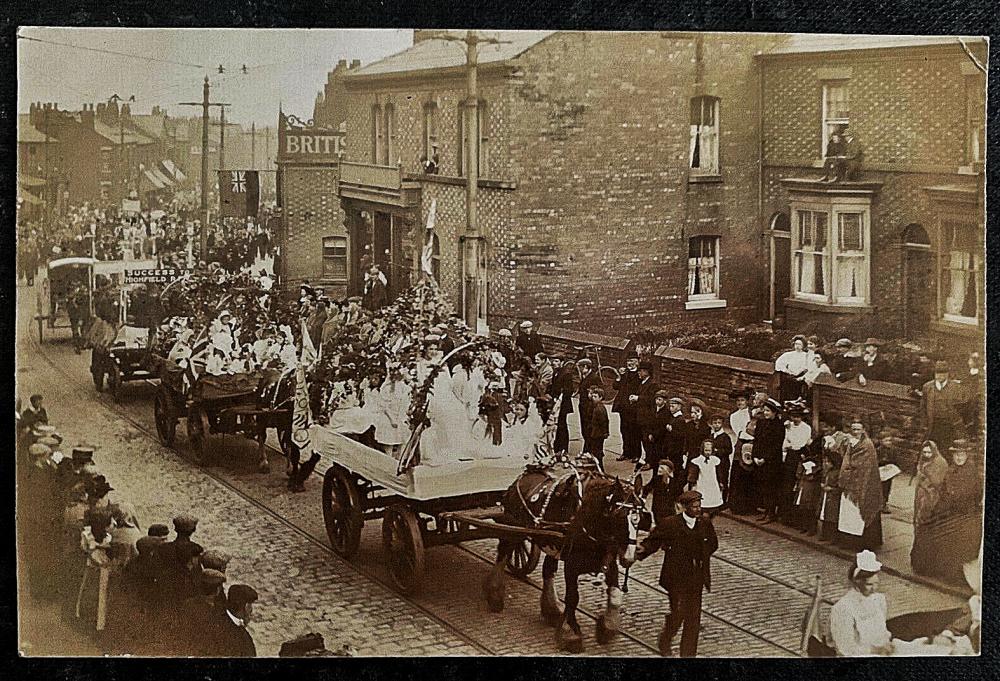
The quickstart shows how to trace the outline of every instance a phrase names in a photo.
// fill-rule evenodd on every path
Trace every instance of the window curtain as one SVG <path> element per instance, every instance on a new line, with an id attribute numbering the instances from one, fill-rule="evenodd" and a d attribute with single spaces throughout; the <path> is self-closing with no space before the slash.
<path id="1" fill-rule="evenodd" d="M 944 283 L 948 286 L 948 293 L 945 302 L 945 310 L 947 314 L 973 317 L 977 317 L 977 295 L 973 270 L 975 265 L 975 258 L 974 254 L 962 251 L 951 251 Z"/>
<path id="2" fill-rule="evenodd" d="M 707 256 L 699 258 L 699 273 L 700 293 L 705 294 L 714 294 L 718 292 L 715 289 L 715 260 L 714 256 Z"/>
<path id="3" fill-rule="evenodd" d="M 701 151 L 700 147 L 701 135 L 701 126 L 692 123 L 690 131 L 690 142 L 689 163 L 691 168 L 701 168 Z"/>
<path id="4" fill-rule="evenodd" d="M 843 256 L 839 258 L 835 294 L 837 299 L 863 297 L 868 288 L 867 283 L 867 275 L 865 265 L 865 256 Z"/>

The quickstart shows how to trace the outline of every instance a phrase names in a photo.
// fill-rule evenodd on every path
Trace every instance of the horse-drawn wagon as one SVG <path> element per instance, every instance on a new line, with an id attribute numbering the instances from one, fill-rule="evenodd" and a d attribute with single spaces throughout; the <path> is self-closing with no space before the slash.
<path id="1" fill-rule="evenodd" d="M 289 377 L 273 370 L 221 375 L 202 374 L 195 378 L 175 362 L 154 355 L 157 372 L 162 382 L 154 400 L 154 415 L 157 433 L 163 444 L 174 447 L 178 421 L 185 418 L 188 439 L 195 459 L 198 463 L 205 463 L 212 453 L 210 434 L 240 434 L 257 441 L 260 471 L 269 471 L 266 440 L 267 428 L 275 428 L 278 432 L 278 439 L 286 455 L 291 444 L 292 398 L 294 388 Z"/>
<path id="2" fill-rule="evenodd" d="M 357 554 L 365 521 L 381 520 L 382 545 L 392 585 L 404 595 L 417 594 L 425 572 L 425 549 L 483 539 L 498 539 L 497 561 L 482 582 L 489 610 L 497 612 L 504 608 L 504 571 L 522 579 L 533 573 L 545 551 L 541 612 L 552 626 L 557 626 L 559 646 L 574 651 L 582 649 L 582 639 L 574 613 L 579 597 L 576 580 L 582 573 L 604 572 L 609 589 L 608 610 L 598 623 L 598 640 L 606 643 L 617 629 L 617 618 L 621 600 L 616 562 L 634 549 L 641 506 L 634 483 L 606 476 L 595 463 L 562 458 L 545 465 L 527 465 L 523 458 L 460 460 L 438 466 L 418 465 L 399 472 L 396 458 L 327 428 L 314 426 L 310 432 L 312 446 L 327 463 L 322 492 L 324 522 L 332 549 L 347 560 Z M 554 581 L 559 559 L 566 564 L 566 613 L 561 610 L 555 595 Z"/>

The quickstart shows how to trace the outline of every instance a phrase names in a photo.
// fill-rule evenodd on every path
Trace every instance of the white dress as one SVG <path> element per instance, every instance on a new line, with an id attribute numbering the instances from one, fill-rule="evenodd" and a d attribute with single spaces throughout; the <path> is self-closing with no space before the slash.
<path id="1" fill-rule="evenodd" d="M 706 509 L 713 509 L 723 505 L 723 498 L 717 475 L 717 469 L 721 462 L 718 456 L 712 455 L 710 457 L 698 456 L 691 461 L 691 465 L 697 466 L 699 470 L 698 479 L 693 488 L 702 494 L 702 506 Z"/>
<path id="2" fill-rule="evenodd" d="M 461 460 L 473 458 L 477 448 L 472 435 L 471 426 L 466 417 L 464 404 L 455 396 L 452 387 L 452 380 L 447 370 L 442 370 L 436 377 L 427 406 L 427 414 L 430 424 L 421 436 L 420 447 L 420 458 L 422 465 L 437 466 Z"/>
<path id="3" fill-rule="evenodd" d="M 339 400 L 337 408 L 330 414 L 329 428 L 339 433 L 346 434 L 361 434 L 368 430 L 373 424 L 370 411 L 370 400 L 366 401 L 366 407 L 361 406 L 358 393 L 363 388 L 358 388 Z M 334 386 L 335 391 L 345 391 L 344 383 L 339 383 Z"/>
<path id="4" fill-rule="evenodd" d="M 377 410 L 374 415 L 375 429 L 375 435 L 377 442 L 386 445 L 399 445 L 405 442 L 409 435 L 409 429 L 406 423 L 410 391 L 404 382 L 387 380 L 381 386 L 377 403 Z"/>

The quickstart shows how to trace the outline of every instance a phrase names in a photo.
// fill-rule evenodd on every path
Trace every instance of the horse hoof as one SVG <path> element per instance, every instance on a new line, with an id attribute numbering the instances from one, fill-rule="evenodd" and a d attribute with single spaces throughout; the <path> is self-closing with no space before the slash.
<path id="1" fill-rule="evenodd" d="M 583 640 L 581 635 L 577 633 L 566 624 L 564 619 L 556 630 L 555 636 L 557 647 L 562 650 L 575 654 L 583 653 Z"/>
<path id="2" fill-rule="evenodd" d="M 542 618 L 546 625 L 552 628 L 558 627 L 562 621 L 563 617 L 563 613 L 557 610 L 552 612 L 542 612 Z"/>
<path id="3" fill-rule="evenodd" d="M 489 612 L 494 613 L 499 613 L 503 611 L 505 607 L 505 604 L 502 598 L 487 596 L 486 600 L 487 604 L 487 608 Z"/>
<path id="4" fill-rule="evenodd" d="M 605 623 L 605 619 L 603 614 L 596 619 L 595 630 L 596 639 L 600 645 L 606 645 L 610 643 L 618 633 L 616 630 L 608 628 Z"/>

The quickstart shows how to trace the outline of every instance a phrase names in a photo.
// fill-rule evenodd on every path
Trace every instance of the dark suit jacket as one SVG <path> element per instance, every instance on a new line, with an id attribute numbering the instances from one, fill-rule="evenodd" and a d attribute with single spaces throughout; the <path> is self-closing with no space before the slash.
<path id="1" fill-rule="evenodd" d="M 639 386 L 640 382 L 638 371 L 635 372 L 625 371 L 614 384 L 617 392 L 613 405 L 613 411 L 622 414 L 624 418 L 632 420 L 637 419 L 637 405 L 629 400 L 629 396 L 639 394 Z"/>
<path id="2" fill-rule="evenodd" d="M 516 340 L 517 347 L 534 363 L 535 356 L 539 353 L 544 351 L 542 341 L 536 333 L 529 334 L 521 333 Z"/>
<path id="3" fill-rule="evenodd" d="M 646 558 L 662 548 L 665 555 L 659 578 L 660 585 L 669 592 L 680 593 L 698 593 L 703 589 L 711 591 L 710 557 L 718 548 L 718 539 L 710 518 L 705 514 L 698 518 L 693 529 L 687 527 L 681 513 L 669 517 L 658 524 L 642 543 L 638 555 L 639 559 Z"/>
<path id="4" fill-rule="evenodd" d="M 580 380 L 578 391 L 580 406 L 581 419 L 586 422 L 593 408 L 593 404 L 587 397 L 590 388 L 595 386 L 603 388 L 603 382 L 599 374 L 595 371 L 590 371 L 592 372 Z"/>
<path id="5" fill-rule="evenodd" d="M 671 414 L 668 407 L 664 406 L 661 410 L 656 410 L 655 406 L 645 408 L 639 411 L 639 419 L 643 440 L 648 442 L 651 435 L 652 441 L 655 446 L 662 448 L 668 435 L 667 425 L 671 422 Z"/>
<path id="6" fill-rule="evenodd" d="M 867 380 L 875 380 L 884 381 L 888 380 L 890 370 L 888 365 L 881 355 L 876 355 L 875 359 L 870 367 L 862 357 L 858 365 L 858 372 L 864 375 Z"/>
<path id="7" fill-rule="evenodd" d="M 715 450 L 715 454 L 721 459 L 720 470 L 720 474 L 723 478 L 724 484 L 728 486 L 729 482 L 733 450 L 732 441 L 728 434 L 724 431 L 720 431 L 713 439 Z"/>
<path id="8" fill-rule="evenodd" d="M 926 382 L 922 388 L 923 396 L 923 410 L 929 426 L 937 419 L 944 419 L 957 426 L 961 422 L 960 407 L 964 402 L 966 397 L 961 385 L 951 378 L 942 390 L 938 391 L 933 380 Z"/>
<path id="9" fill-rule="evenodd" d="M 246 628 L 234 624 L 224 609 L 213 617 L 211 622 L 205 626 L 203 636 L 203 648 L 209 651 L 208 655 L 212 657 L 256 657 L 256 649 L 252 637 Z"/>
<path id="10" fill-rule="evenodd" d="M 847 381 L 857 377 L 860 363 L 860 357 L 846 357 L 841 354 L 833 356 L 828 364 L 836 380 L 841 381 Z"/>
<path id="11" fill-rule="evenodd" d="M 605 404 L 598 404 L 591 407 L 587 423 L 587 432 L 584 433 L 584 437 L 601 439 L 609 437 L 609 418 Z"/>

